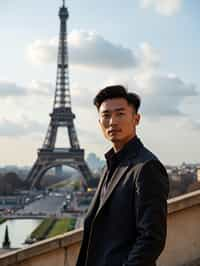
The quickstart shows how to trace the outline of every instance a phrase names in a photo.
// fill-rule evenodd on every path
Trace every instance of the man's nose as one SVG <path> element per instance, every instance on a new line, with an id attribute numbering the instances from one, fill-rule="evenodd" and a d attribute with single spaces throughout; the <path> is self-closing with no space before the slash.
<path id="1" fill-rule="evenodd" d="M 116 116 L 114 115 L 112 115 L 109 120 L 109 124 L 111 125 L 115 125 L 117 122 Z"/>

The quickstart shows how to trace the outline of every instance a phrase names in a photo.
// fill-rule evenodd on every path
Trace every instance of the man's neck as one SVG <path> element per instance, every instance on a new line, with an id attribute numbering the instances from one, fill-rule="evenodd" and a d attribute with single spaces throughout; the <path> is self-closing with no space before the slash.
<path id="1" fill-rule="evenodd" d="M 124 146 L 125 144 L 118 143 L 114 143 L 113 145 L 113 149 L 115 153 L 119 152 Z"/>
<path id="2" fill-rule="evenodd" d="M 132 136 L 124 142 L 117 142 L 113 143 L 113 149 L 115 153 L 116 153 L 123 149 L 124 146 L 132 139 L 137 135 L 135 134 Z"/>

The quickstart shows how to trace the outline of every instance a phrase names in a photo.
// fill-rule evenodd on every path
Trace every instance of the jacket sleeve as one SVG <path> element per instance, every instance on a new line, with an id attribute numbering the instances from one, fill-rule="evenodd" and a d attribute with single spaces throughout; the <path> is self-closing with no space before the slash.
<path id="1" fill-rule="evenodd" d="M 156 261 L 163 249 L 165 245 L 167 226 L 167 199 L 169 191 L 169 182 L 167 173 L 164 167 L 160 162 L 155 160 L 151 160 L 144 164 L 138 173 L 135 182 L 135 211 L 134 211 L 136 218 L 136 229 L 137 235 L 136 240 L 130 252 L 129 251 L 128 259 L 124 262 L 123 266 L 144 266 L 155 265 Z"/>

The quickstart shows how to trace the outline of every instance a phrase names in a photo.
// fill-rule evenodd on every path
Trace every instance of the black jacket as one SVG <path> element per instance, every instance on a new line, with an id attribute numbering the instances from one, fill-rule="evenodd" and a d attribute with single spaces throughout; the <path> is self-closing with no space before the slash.
<path id="1" fill-rule="evenodd" d="M 79 266 L 154 266 L 157 259 L 164 247 L 166 236 L 167 200 L 169 188 L 168 176 L 164 167 L 152 153 L 144 147 L 140 140 L 136 137 L 135 141 L 130 144 L 129 151 L 112 175 L 104 200 L 100 204 L 100 194 L 102 185 L 105 178 L 106 168 L 100 181 L 95 195 L 89 208 L 85 219 L 84 226 L 83 238 L 77 264 Z"/>

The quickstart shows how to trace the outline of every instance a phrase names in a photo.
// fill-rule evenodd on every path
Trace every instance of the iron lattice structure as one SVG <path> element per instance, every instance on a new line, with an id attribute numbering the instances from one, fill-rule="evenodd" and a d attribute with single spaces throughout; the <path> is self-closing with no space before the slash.
<path id="1" fill-rule="evenodd" d="M 40 188 L 41 179 L 50 168 L 59 167 L 62 165 L 67 165 L 80 171 L 82 175 L 82 183 L 85 189 L 87 186 L 87 181 L 93 176 L 84 159 L 84 150 L 80 148 L 78 139 L 73 120 L 75 119 L 75 115 L 73 114 L 71 106 L 70 87 L 69 79 L 68 60 L 67 28 L 67 20 L 69 16 L 68 10 L 65 6 L 65 0 L 59 11 L 60 25 L 59 45 L 57 63 L 57 70 L 56 87 L 53 106 L 53 111 L 50 115 L 50 122 L 42 148 L 38 150 L 38 155 L 37 159 L 29 173 L 26 180 L 30 188 L 37 187 L 35 188 Z M 58 127 L 65 127 L 68 133 L 70 148 L 56 148 L 55 146 L 57 135 Z"/>

